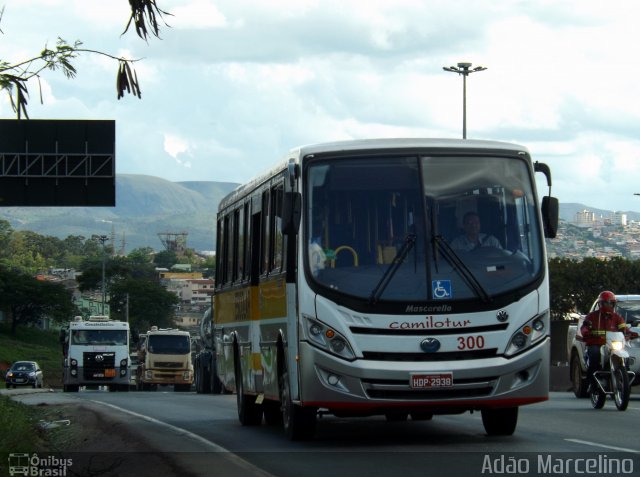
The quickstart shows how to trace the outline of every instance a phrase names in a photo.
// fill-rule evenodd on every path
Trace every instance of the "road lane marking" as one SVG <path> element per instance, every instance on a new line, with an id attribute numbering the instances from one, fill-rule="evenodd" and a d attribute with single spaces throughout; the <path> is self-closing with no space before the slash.
<path id="1" fill-rule="evenodd" d="M 576 439 L 564 439 L 567 441 L 592 446 L 610 449 L 622 452 L 636 453 L 640 454 L 640 450 L 626 448 L 601 444 L 594 442 Z"/>
<path id="2" fill-rule="evenodd" d="M 90 400 L 91 402 L 112 408 L 116 410 L 147 421 L 170 429 L 177 433 L 188 437 L 199 442 L 212 451 L 226 454 L 226 457 L 235 464 L 241 467 L 257 476 L 264 477 L 275 477 L 274 475 L 258 467 L 225 448 L 185 429 L 169 424 L 148 416 L 131 411 L 111 404 L 96 400 Z"/>

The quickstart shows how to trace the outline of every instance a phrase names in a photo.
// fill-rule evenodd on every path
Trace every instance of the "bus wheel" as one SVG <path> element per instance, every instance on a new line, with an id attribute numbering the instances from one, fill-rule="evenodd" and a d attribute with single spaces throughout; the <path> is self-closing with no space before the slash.
<path id="1" fill-rule="evenodd" d="M 212 393 L 216 394 L 220 394 L 223 392 L 222 388 L 222 384 L 220 380 L 219 376 L 217 372 L 217 358 L 214 357 L 211 362 L 211 389 Z"/>
<path id="2" fill-rule="evenodd" d="M 267 425 L 272 426 L 283 426 L 283 415 L 281 407 L 279 402 L 275 401 L 271 401 L 265 400 L 263 403 L 265 421 Z"/>
<path id="3" fill-rule="evenodd" d="M 244 426 L 252 426 L 261 424 L 262 418 L 262 407 L 255 403 L 255 397 L 244 393 L 244 388 L 241 370 L 241 365 L 238 358 L 235 361 L 235 369 L 236 391 L 238 416 L 240 423 Z"/>
<path id="4" fill-rule="evenodd" d="M 492 436 L 505 436 L 512 435 L 514 432 L 517 424 L 518 414 L 518 407 L 512 407 L 514 408 L 492 409 L 484 409 L 481 411 L 482 421 L 487 435 Z"/>
<path id="5" fill-rule="evenodd" d="M 306 440 L 312 438 L 315 433 L 317 408 L 305 408 L 292 402 L 288 373 L 286 370 L 281 376 L 280 382 L 282 409 L 282 415 L 284 430 L 288 438 L 295 441 L 302 440 Z"/>

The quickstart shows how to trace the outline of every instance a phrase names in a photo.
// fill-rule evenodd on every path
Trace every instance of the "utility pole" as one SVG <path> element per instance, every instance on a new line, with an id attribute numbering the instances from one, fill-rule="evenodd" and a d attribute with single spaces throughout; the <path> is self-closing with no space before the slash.
<path id="1" fill-rule="evenodd" d="M 467 135 L 466 118 L 466 79 L 469 74 L 477 72 L 486 70 L 486 67 L 478 66 L 472 69 L 472 63 L 468 62 L 458 62 L 457 66 L 443 67 L 443 70 L 450 72 L 456 73 L 463 76 L 463 139 L 466 139 Z"/>
<path id="2" fill-rule="evenodd" d="M 109 240 L 109 237 L 106 235 L 92 235 L 92 239 L 96 240 L 100 242 L 102 246 L 102 273 L 101 292 L 102 296 L 101 309 L 101 314 L 104 315 L 104 309 L 106 298 L 106 294 L 105 281 L 106 283 L 105 274 L 105 258 L 106 260 L 105 242 Z"/>

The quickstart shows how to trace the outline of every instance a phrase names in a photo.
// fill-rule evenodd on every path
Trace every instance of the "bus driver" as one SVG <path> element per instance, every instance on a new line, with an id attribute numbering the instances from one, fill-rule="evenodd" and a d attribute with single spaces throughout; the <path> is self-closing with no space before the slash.
<path id="1" fill-rule="evenodd" d="M 502 247 L 497 238 L 492 235 L 485 234 L 480 232 L 481 228 L 480 218 L 476 212 L 467 212 L 463 217 L 463 222 L 462 222 L 464 233 L 452 240 L 451 247 L 455 250 L 468 252 L 480 247 L 493 247 L 501 249 Z"/>

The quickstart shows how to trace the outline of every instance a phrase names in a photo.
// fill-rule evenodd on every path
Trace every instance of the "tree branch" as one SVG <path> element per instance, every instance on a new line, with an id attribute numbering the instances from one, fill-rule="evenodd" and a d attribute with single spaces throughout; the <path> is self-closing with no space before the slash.
<path id="1" fill-rule="evenodd" d="M 165 26 L 169 27 L 162 17 L 162 15 L 170 15 L 172 14 L 162 10 L 156 5 L 156 0 L 129 0 L 132 13 L 122 34 L 123 35 L 128 31 L 132 23 L 135 25 L 136 32 L 138 36 L 146 41 L 149 33 L 147 29 L 147 21 L 154 37 L 160 38 L 159 34 L 160 30 L 158 22 L 158 17 L 162 20 Z"/>

